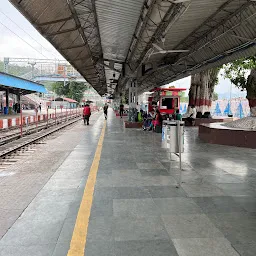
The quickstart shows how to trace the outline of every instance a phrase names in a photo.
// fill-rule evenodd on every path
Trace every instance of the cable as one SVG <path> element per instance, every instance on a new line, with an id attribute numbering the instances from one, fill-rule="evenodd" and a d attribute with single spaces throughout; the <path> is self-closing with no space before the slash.
<path id="1" fill-rule="evenodd" d="M 24 42 L 36 51 L 47 59 L 50 59 L 42 53 L 40 52 L 30 44 L 17 34 L 5 25 L 0 21 L 1 26 L 2 25 L 11 32 L 18 37 Z"/>
<path id="2" fill-rule="evenodd" d="M 29 36 L 32 40 L 38 44 L 44 49 L 48 52 L 53 56 L 56 58 L 56 57 L 53 53 L 49 52 L 50 51 L 46 49 L 43 45 L 38 42 L 30 35 L 22 28 L 15 22 L 9 17 L 4 13 L 1 11 L 1 10 L 0 8 L 0 13 L 1 13 L 13 23 L 20 29 Z"/>

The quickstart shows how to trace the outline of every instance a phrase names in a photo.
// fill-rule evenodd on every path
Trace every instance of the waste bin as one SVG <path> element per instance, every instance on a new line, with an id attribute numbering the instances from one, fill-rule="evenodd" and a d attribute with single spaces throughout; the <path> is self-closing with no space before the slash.
<path id="1" fill-rule="evenodd" d="M 162 129 L 162 142 L 161 147 L 164 148 L 170 148 L 170 122 L 172 121 L 168 121 L 164 120 L 163 122 Z"/>
<path id="2" fill-rule="evenodd" d="M 4 114 L 7 115 L 8 113 L 8 107 L 4 107 Z"/>
<path id="3" fill-rule="evenodd" d="M 179 153 L 178 135 L 179 135 L 178 129 L 179 126 L 180 127 L 180 137 L 181 149 L 180 153 L 184 152 L 184 121 L 175 121 L 171 121 L 169 125 L 170 129 L 169 136 L 170 134 L 170 152 L 173 153 Z M 178 122 L 180 123 L 180 126 L 178 124 Z"/>

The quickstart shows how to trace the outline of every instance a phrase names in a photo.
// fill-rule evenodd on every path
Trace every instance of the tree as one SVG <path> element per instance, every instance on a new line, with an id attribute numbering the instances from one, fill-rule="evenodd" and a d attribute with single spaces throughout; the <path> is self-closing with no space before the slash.
<path id="1" fill-rule="evenodd" d="M 212 100 L 214 101 L 218 100 L 218 94 L 215 92 L 213 92 L 213 95 Z"/>
<path id="2" fill-rule="evenodd" d="M 252 116 L 256 117 L 256 56 L 251 57 L 239 59 L 228 64 L 224 66 L 224 76 L 229 79 L 234 84 L 239 88 L 241 88 L 241 90 L 246 90 L 247 94 L 246 98 L 248 99 L 251 112 L 251 116 Z"/>
<path id="3" fill-rule="evenodd" d="M 214 88 L 215 86 L 218 82 L 218 76 L 220 69 L 220 67 L 216 68 L 214 68 L 204 71 L 202 71 L 198 73 L 191 76 L 191 84 L 189 92 L 189 105 L 195 105 L 197 110 L 203 113 L 210 110 L 211 105 L 213 97 Z"/>
<path id="4" fill-rule="evenodd" d="M 53 91 L 58 95 L 61 96 L 63 95 L 67 97 L 69 90 L 69 83 L 66 83 L 64 87 L 64 83 L 62 82 L 55 82 L 52 86 Z"/>
<path id="5" fill-rule="evenodd" d="M 69 97 L 77 101 L 77 102 L 81 102 L 81 101 L 83 97 L 84 91 L 86 90 L 87 86 L 86 87 L 85 83 L 77 82 L 70 82 L 69 85 L 69 91 L 67 95 Z"/>
<path id="6" fill-rule="evenodd" d="M 55 82 L 47 81 L 42 81 L 41 84 L 43 84 L 48 91 L 53 91 L 53 87 L 52 87 Z"/>
<path id="7" fill-rule="evenodd" d="M 187 97 L 184 91 L 182 92 L 181 93 L 180 98 L 180 102 L 184 103 L 188 103 L 189 100 L 188 95 Z"/>
<path id="8" fill-rule="evenodd" d="M 55 93 L 60 96 L 64 96 L 70 98 L 71 98 L 79 102 L 82 100 L 84 92 L 85 91 L 87 87 L 86 87 L 85 83 L 70 81 L 72 82 L 66 82 L 65 85 L 65 87 L 63 82 L 57 82 L 52 85 L 52 88 Z"/>

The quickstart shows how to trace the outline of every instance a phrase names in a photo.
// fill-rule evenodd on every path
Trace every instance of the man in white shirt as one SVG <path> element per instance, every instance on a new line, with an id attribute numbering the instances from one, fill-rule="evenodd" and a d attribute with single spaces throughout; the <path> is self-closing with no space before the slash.
<path id="1" fill-rule="evenodd" d="M 196 119 L 197 112 L 195 106 L 193 105 L 191 106 L 192 110 L 192 116 L 191 117 L 192 119 Z"/>
<path id="2" fill-rule="evenodd" d="M 187 118 L 184 118 L 192 125 L 196 124 L 195 123 L 195 121 L 197 113 L 196 109 L 194 105 L 191 105 L 187 114 L 186 113 Z"/>

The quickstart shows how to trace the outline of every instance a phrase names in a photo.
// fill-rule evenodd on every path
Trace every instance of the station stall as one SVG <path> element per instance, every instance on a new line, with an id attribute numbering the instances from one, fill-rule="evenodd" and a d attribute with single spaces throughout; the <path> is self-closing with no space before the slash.
<path id="1" fill-rule="evenodd" d="M 151 90 L 152 94 L 148 96 L 148 107 L 147 112 L 149 112 L 153 111 L 153 109 L 157 107 L 161 114 L 173 115 L 174 114 L 176 110 L 180 108 L 180 97 L 182 96 L 182 92 L 186 90 L 185 88 L 176 88 L 173 87 L 169 88 L 155 88 Z"/>

